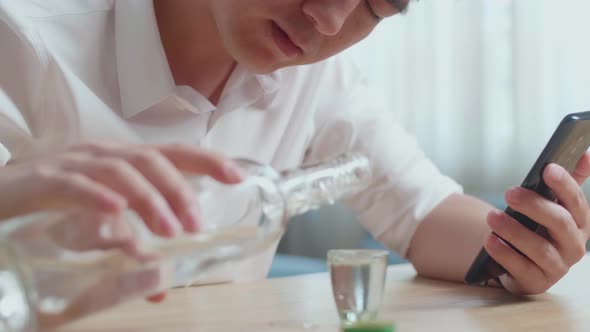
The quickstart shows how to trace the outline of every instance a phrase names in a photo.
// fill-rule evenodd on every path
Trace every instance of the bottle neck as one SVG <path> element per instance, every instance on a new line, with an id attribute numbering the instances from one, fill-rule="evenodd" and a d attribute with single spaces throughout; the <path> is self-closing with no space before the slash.
<path id="1" fill-rule="evenodd" d="M 286 217 L 292 217 L 318 208 L 323 205 L 332 204 L 338 200 L 349 197 L 367 187 L 371 179 L 371 168 L 367 158 L 357 154 L 344 154 L 330 161 L 312 165 L 291 171 L 283 172 L 281 177 L 278 181 L 278 187 L 285 203 Z"/>

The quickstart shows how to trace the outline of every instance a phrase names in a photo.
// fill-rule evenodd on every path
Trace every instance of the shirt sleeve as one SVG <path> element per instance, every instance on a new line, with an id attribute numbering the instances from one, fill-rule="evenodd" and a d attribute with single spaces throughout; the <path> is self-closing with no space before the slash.
<path id="1" fill-rule="evenodd" d="M 28 131 L 28 127 L 24 118 L 20 111 L 16 107 L 10 98 L 6 94 L 4 90 L 0 89 L 0 167 L 5 166 L 12 158 L 14 153 L 18 154 L 28 147 L 33 139 Z"/>
<path id="2" fill-rule="evenodd" d="M 337 75 L 353 82 L 337 82 L 332 85 L 332 91 L 341 91 L 331 96 L 332 102 L 319 109 L 316 118 L 316 130 L 307 153 L 305 162 L 316 162 L 346 152 L 360 152 L 370 159 L 374 179 L 368 189 L 344 202 L 358 213 L 361 224 L 378 240 L 384 245 L 405 257 L 412 238 L 420 222 L 444 199 L 453 193 L 462 193 L 462 187 L 450 178 L 442 174 L 439 170 L 418 146 L 417 141 L 396 122 L 391 111 L 375 102 L 367 85 L 359 76 Z M 349 69 L 339 68 L 340 71 Z"/>
<path id="3" fill-rule="evenodd" d="M 18 15 L 11 11 L 9 4 L 0 4 L 0 40 L 2 44 L 0 48 L 0 166 L 4 165 L 11 159 L 19 155 L 32 141 L 32 134 L 36 130 L 35 126 L 43 126 L 42 122 L 32 121 L 39 118 L 38 112 L 41 99 L 40 88 L 43 83 L 46 54 L 34 41 L 34 34 L 30 28 L 20 20 Z"/>

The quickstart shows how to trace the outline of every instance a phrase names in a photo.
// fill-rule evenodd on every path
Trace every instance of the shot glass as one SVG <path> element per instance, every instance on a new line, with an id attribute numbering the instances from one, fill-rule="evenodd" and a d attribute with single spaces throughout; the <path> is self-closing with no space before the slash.
<path id="1" fill-rule="evenodd" d="M 333 293 L 334 298 L 342 323 L 352 323 L 362 321 L 370 321 L 376 318 L 381 304 L 385 281 L 387 266 L 387 260 L 388 252 L 383 250 L 330 250 L 327 255 Z"/>

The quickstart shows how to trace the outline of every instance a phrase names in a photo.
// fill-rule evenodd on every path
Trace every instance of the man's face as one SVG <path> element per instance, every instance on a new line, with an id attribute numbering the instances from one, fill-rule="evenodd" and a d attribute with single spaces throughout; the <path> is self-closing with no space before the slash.
<path id="1" fill-rule="evenodd" d="M 266 73 L 286 66 L 313 63 L 329 57 L 349 47 L 366 37 L 382 19 L 394 15 L 407 5 L 409 0 L 211 0 L 210 5 L 223 43 L 232 57 L 242 65 L 257 73 Z"/>

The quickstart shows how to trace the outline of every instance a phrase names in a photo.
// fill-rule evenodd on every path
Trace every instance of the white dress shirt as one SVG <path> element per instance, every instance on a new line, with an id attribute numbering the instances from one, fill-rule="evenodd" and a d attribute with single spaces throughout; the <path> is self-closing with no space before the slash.
<path id="1" fill-rule="evenodd" d="M 281 170 L 328 158 L 347 151 L 362 152 L 371 159 L 375 178 L 369 189 L 346 202 L 359 213 L 361 222 L 379 241 L 404 256 L 420 221 L 449 194 L 463 190 L 453 180 L 441 174 L 408 134 L 395 122 L 387 109 L 376 103 L 357 68 L 339 56 L 311 65 L 284 68 L 267 75 L 251 74 L 238 65 L 224 88 L 218 106 L 190 87 L 175 85 L 159 36 L 152 1 L 136 0 L 115 1 L 111 0 L 0 1 L 0 87 L 6 95 L 0 98 L 0 163 L 17 162 L 42 154 L 53 154 L 81 140 L 108 140 L 120 142 L 185 142 L 216 150 L 233 157 L 247 157 Z M 276 246 L 267 252 L 220 269 L 208 277 L 210 281 L 259 279 L 266 277 Z"/>

